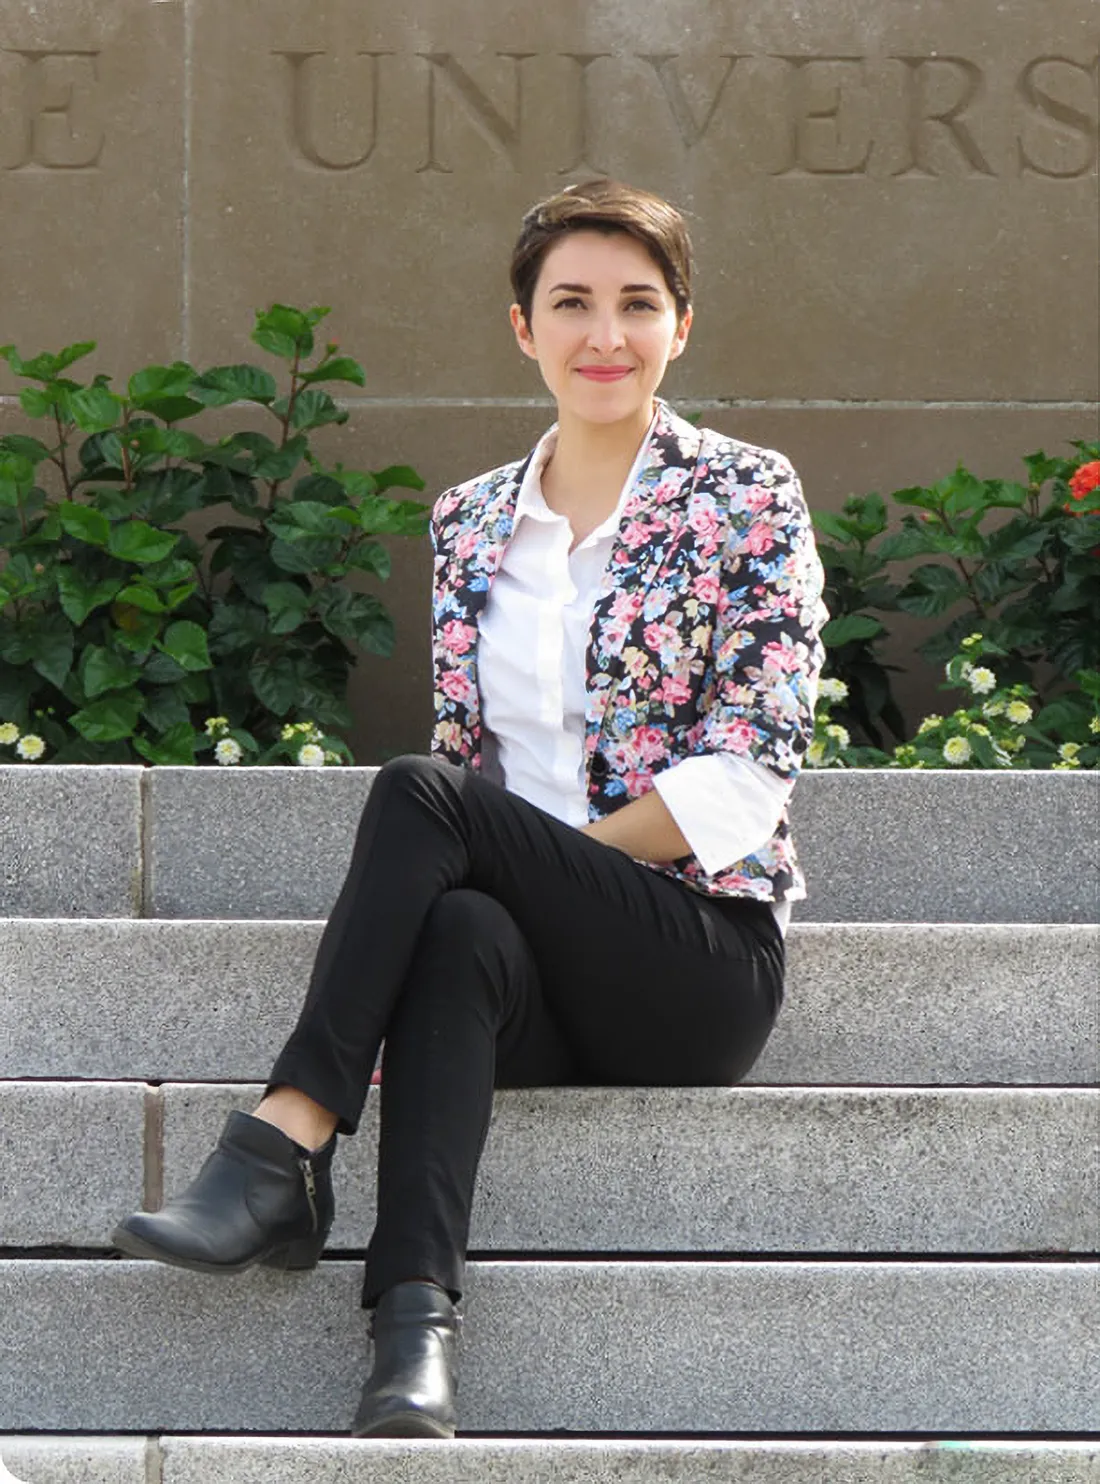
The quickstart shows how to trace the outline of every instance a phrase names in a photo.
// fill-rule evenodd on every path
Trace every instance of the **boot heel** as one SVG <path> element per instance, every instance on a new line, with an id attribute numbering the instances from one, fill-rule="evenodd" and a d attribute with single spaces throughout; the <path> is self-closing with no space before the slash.
<path id="1" fill-rule="evenodd" d="M 325 1244 L 325 1235 L 319 1234 L 295 1240 L 276 1250 L 263 1260 L 263 1265 L 285 1271 L 301 1271 L 312 1270 L 317 1266 Z"/>

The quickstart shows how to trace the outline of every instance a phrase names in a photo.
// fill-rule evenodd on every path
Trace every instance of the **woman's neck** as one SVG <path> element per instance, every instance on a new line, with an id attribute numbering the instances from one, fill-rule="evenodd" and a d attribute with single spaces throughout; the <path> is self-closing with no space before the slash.
<path id="1" fill-rule="evenodd" d="M 549 507 L 569 514 L 583 507 L 592 507 L 601 517 L 608 512 L 601 508 L 610 501 L 613 508 L 652 420 L 652 409 L 635 418 L 612 424 L 595 424 L 563 415 L 559 418 L 557 438 L 552 458 L 543 473 L 543 492 Z"/>

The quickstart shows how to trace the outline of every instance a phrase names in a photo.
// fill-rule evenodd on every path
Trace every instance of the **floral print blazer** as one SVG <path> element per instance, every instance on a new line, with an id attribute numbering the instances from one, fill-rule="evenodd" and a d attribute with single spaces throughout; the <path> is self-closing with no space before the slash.
<path id="1" fill-rule="evenodd" d="M 660 402 L 645 462 L 627 499 L 594 614 L 587 653 L 586 757 L 589 819 L 600 819 L 653 788 L 653 775 L 685 758 L 723 751 L 760 763 L 786 779 L 796 775 L 812 736 L 817 676 L 822 662 L 823 576 L 798 478 L 783 456 L 689 424 Z M 512 531 L 526 459 L 490 471 L 445 492 L 434 505 L 431 530 L 434 551 L 433 646 L 436 718 L 431 753 L 453 763 L 480 769 L 482 727 L 477 668 L 478 620 Z M 765 901 L 802 898 L 806 893 L 784 813 L 773 837 L 761 850 L 710 876 L 693 856 L 652 868 L 708 895 L 744 895 Z"/>

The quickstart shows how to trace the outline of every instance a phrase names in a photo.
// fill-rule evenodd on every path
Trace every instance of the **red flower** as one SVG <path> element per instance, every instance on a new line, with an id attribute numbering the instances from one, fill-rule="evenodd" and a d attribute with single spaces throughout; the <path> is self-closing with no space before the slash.
<path id="1" fill-rule="evenodd" d="M 1092 492 L 1100 489 L 1100 459 L 1080 466 L 1070 480 L 1069 485 L 1072 498 L 1079 501 L 1084 499 Z"/>

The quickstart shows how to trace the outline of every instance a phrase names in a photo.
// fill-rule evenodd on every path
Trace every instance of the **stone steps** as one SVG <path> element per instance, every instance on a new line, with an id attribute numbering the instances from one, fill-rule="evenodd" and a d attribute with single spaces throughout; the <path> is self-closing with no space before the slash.
<path id="1" fill-rule="evenodd" d="M 788 939 L 788 990 L 778 1026 L 748 1080 L 754 1084 L 1095 1084 L 1100 1082 L 1100 928 L 1084 924 L 925 924 L 881 923 L 794 924 Z M 319 922 L 0 919 L 0 1077 L 247 1081 L 263 1078 L 295 1019 L 321 927 Z"/>
<path id="2" fill-rule="evenodd" d="M 473 1262 L 467 1275 L 460 1406 L 463 1430 L 496 1434 L 541 1432 L 622 1433 L 1086 1433 L 1100 1428 L 1100 1292 L 1095 1265 L 1084 1262 L 929 1261 L 529 1261 Z M 359 1262 L 326 1261 L 311 1275 L 280 1275 L 266 1270 L 220 1281 L 141 1262 L 0 1260 L 0 1427 L 7 1430 L 340 1432 L 348 1427 L 368 1359 Z"/>
<path id="3" fill-rule="evenodd" d="M 808 1484 L 1095 1484 L 1100 1474 L 1100 1444 L 1059 1441 L 1027 1443 L 977 1439 L 906 1442 L 523 1440 L 459 1440 L 454 1443 L 358 1442 L 346 1439 L 253 1437 L 67 1438 L 6 1438 L 0 1434 L 0 1453 L 16 1475 L 32 1484 L 248 1484 L 436 1484 L 618 1484 Z"/>
<path id="4" fill-rule="evenodd" d="M 361 808 L 377 769 L 46 768 L 0 767 L 0 914 L 31 917 L 318 918 L 329 912 L 345 869 Z M 1100 914 L 1100 866 L 1095 848 L 1096 822 L 1100 817 L 1100 773 L 968 773 L 858 770 L 804 775 L 792 804 L 792 821 L 811 896 L 797 909 L 800 921 L 1095 922 Z"/>
<path id="5" fill-rule="evenodd" d="M 500 1092 L 481 1172 L 470 1237 L 473 1251 L 506 1253 L 937 1254 L 1091 1253 L 1100 1250 L 1100 1089 L 738 1089 L 526 1089 Z M 7 1196 L 0 1204 L 0 1249 L 104 1248 L 118 1218 L 189 1183 L 232 1107 L 254 1108 L 260 1087 L 185 1084 L 0 1082 L 0 1122 Z M 343 1142 L 335 1170 L 338 1212 L 328 1251 L 362 1252 L 373 1221 L 377 1100 L 371 1098 L 360 1137 Z"/>
<path id="6" fill-rule="evenodd" d="M 187 1182 L 232 1106 L 249 1106 L 292 1021 L 374 770 L 0 769 L 0 1458 L 27 1484 L 309 1484 L 593 1481 L 662 1484 L 711 1479 L 800 1484 L 1100 1484 L 1100 1270 L 1100 904 L 1097 880 L 1098 775 L 815 774 L 800 784 L 794 823 L 813 895 L 789 935 L 788 996 L 777 1030 L 747 1084 L 734 1089 L 525 1089 L 500 1094 L 475 1205 L 460 1409 L 458 1444 L 351 1443 L 345 1432 L 368 1360 L 358 1261 L 371 1223 L 376 1106 L 338 1161 L 338 1224 L 317 1273 L 216 1280 L 106 1255 L 116 1217 Z"/>

